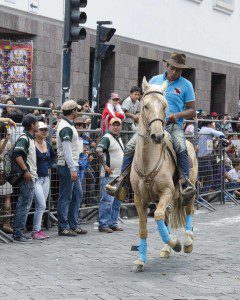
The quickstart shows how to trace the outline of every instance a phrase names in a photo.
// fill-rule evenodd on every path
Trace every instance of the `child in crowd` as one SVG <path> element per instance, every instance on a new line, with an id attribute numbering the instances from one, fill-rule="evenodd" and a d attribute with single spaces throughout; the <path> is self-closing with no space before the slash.
<path id="1" fill-rule="evenodd" d="M 229 188 L 230 187 L 238 187 L 240 188 L 240 160 L 238 159 L 234 159 L 232 163 L 233 167 L 228 173 L 228 179 L 230 182 Z M 240 198 L 240 189 L 237 189 L 234 192 L 237 198 Z"/>

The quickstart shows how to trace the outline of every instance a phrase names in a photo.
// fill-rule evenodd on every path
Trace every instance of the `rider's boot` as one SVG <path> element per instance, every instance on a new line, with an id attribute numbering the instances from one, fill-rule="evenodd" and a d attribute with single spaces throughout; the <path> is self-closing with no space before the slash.
<path id="1" fill-rule="evenodd" d="M 128 185 L 130 178 L 131 165 L 128 165 L 126 169 L 121 173 L 121 175 L 110 182 L 106 186 L 106 190 L 108 194 L 115 197 L 119 200 L 123 202 L 125 202 L 125 200 L 127 193 L 127 189 L 126 185 Z"/>
<path id="2" fill-rule="evenodd" d="M 188 152 L 189 151 L 185 150 L 178 153 L 177 152 L 178 166 L 180 170 L 181 174 L 181 176 L 179 182 L 180 196 L 181 194 L 182 202 L 182 206 L 187 206 L 191 201 L 195 194 L 196 190 L 194 185 L 190 182 L 189 177 L 189 163 Z"/>
<path id="3" fill-rule="evenodd" d="M 180 194 L 182 198 L 182 206 L 188 206 L 195 194 L 196 190 L 194 186 L 187 177 L 182 177 L 179 181 Z"/>
<path id="4" fill-rule="evenodd" d="M 127 187 L 125 186 L 129 185 L 130 180 L 130 176 L 131 166 L 133 159 L 133 155 L 124 155 L 122 166 L 122 172 L 120 176 L 118 177 L 117 177 L 106 185 L 106 190 L 108 194 L 115 197 L 121 201 L 124 202 L 127 194 Z"/>

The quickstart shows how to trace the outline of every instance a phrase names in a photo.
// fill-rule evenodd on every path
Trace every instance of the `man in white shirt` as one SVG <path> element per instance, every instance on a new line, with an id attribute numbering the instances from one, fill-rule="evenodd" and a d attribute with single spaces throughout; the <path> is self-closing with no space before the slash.
<path id="1" fill-rule="evenodd" d="M 218 138 L 222 138 L 225 136 L 222 132 L 215 129 L 215 121 L 213 120 L 206 121 L 208 120 L 202 122 L 202 127 L 200 131 L 199 132 L 199 149 L 198 153 L 199 175 L 199 181 L 202 182 L 203 186 L 202 192 L 206 192 L 210 190 L 212 188 L 213 184 L 213 155 L 212 157 L 213 151 L 213 139 L 214 137 Z M 207 119 L 212 117 L 208 116 Z"/>
<path id="2" fill-rule="evenodd" d="M 120 134 L 122 127 L 122 121 L 118 118 L 112 118 L 110 121 L 109 132 L 102 137 L 96 148 L 97 154 L 102 165 L 101 174 L 102 193 L 102 197 L 99 204 L 99 232 L 110 233 L 114 231 L 122 231 L 122 228 L 118 227 L 118 218 L 121 202 L 116 198 L 107 194 L 106 190 L 106 186 L 109 182 L 113 180 L 121 174 L 121 167 L 123 159 L 124 151 L 124 146 L 120 136 Z"/>
<path id="3" fill-rule="evenodd" d="M 74 120 L 77 116 L 77 110 L 82 108 L 73 100 L 68 100 L 62 105 L 63 117 L 58 125 L 57 132 L 57 153 L 58 159 L 57 166 L 57 170 L 59 178 L 59 196 L 57 205 L 58 227 L 58 235 L 65 236 L 76 236 L 79 234 L 86 234 L 88 231 L 81 229 L 78 225 L 78 216 L 79 210 L 82 200 L 82 195 L 83 195 L 81 183 L 79 176 L 79 165 L 78 161 L 79 159 L 80 149 L 78 133 L 74 125 Z"/>

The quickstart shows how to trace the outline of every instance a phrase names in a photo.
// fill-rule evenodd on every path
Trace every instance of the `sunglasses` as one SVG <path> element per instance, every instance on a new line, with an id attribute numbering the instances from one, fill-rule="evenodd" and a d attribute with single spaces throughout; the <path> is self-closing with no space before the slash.
<path id="1" fill-rule="evenodd" d="M 43 128 L 39 129 L 39 131 L 47 132 L 49 130 L 46 128 Z"/>
<path id="2" fill-rule="evenodd" d="M 113 126 L 116 127 L 114 126 L 120 127 L 122 125 L 120 123 L 116 122 L 111 125 Z"/>
<path id="3" fill-rule="evenodd" d="M 181 68 L 177 68 L 171 65 L 169 65 L 169 69 L 173 71 L 175 70 L 176 74 L 177 73 L 181 72 L 182 69 Z"/>
<path id="4" fill-rule="evenodd" d="M 86 124 L 84 123 L 77 123 L 76 122 L 75 127 L 81 127 L 86 128 Z"/>

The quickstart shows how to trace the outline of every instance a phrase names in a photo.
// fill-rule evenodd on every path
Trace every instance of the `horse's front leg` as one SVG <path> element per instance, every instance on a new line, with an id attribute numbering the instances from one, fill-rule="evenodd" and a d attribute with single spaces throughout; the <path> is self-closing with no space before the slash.
<path id="1" fill-rule="evenodd" d="M 173 198 L 174 193 L 173 189 L 167 187 L 164 191 L 161 192 L 160 196 L 160 200 L 158 204 L 157 208 L 154 214 L 154 217 L 157 224 L 158 230 L 163 242 L 171 247 L 174 251 L 179 252 L 181 251 L 181 244 L 179 240 L 175 237 L 174 236 L 170 236 L 168 229 L 164 222 L 165 218 L 165 212 L 167 208 L 170 204 Z"/>
<path id="2" fill-rule="evenodd" d="M 160 252 L 160 257 L 165 258 L 169 258 L 171 253 L 171 248 L 168 244 L 164 244 L 164 246 Z M 169 234 L 171 234 L 170 217 L 170 208 L 168 207 L 165 212 L 165 224 L 168 230 Z"/>
<path id="3" fill-rule="evenodd" d="M 184 248 L 184 252 L 187 253 L 191 253 L 193 249 L 193 238 L 194 240 L 193 231 L 193 223 L 192 225 L 193 220 L 194 206 L 194 202 L 195 196 L 194 198 L 191 202 L 186 208 L 186 218 L 185 233 Z"/>
<path id="4" fill-rule="evenodd" d="M 134 263 L 134 267 L 135 265 L 134 271 L 140 272 L 139 271 L 144 271 L 144 265 L 147 259 L 147 203 L 144 207 L 143 205 L 140 198 L 135 194 L 134 195 L 134 200 L 135 206 L 137 210 L 139 218 L 139 235 L 140 237 L 138 251 L 138 258 Z"/>

